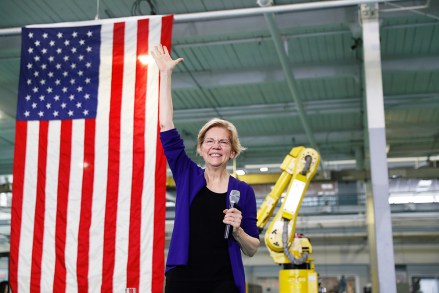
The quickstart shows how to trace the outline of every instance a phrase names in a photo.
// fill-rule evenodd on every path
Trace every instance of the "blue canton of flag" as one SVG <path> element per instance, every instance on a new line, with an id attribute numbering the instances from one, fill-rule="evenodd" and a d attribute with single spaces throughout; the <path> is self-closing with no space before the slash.
<path id="1" fill-rule="evenodd" d="M 22 53 L 18 100 L 17 120 L 58 120 L 92 118 L 96 118 L 100 55 L 100 25 L 93 26 L 52 28 L 22 28 Z"/>

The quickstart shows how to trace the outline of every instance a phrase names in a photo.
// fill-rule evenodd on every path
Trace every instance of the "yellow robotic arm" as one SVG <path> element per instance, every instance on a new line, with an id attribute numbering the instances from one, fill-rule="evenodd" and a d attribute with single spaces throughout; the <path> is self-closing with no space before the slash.
<path id="1" fill-rule="evenodd" d="M 304 196 L 311 180 L 317 171 L 320 161 L 320 155 L 314 149 L 301 146 L 293 148 L 285 158 L 281 166 L 282 173 L 276 183 L 273 189 L 267 196 L 258 211 L 257 216 L 258 220 L 257 225 L 261 232 L 269 221 L 283 192 L 288 184 L 288 188 L 279 209 L 265 232 L 265 242 L 272 258 L 276 264 L 283 264 L 285 269 L 280 272 L 280 293 L 292 292 L 309 293 L 318 293 L 317 279 L 317 275 L 314 271 L 314 266 L 312 260 L 309 256 L 312 252 L 312 247 L 308 238 L 301 236 L 295 237 L 295 229 L 297 216 Z"/>

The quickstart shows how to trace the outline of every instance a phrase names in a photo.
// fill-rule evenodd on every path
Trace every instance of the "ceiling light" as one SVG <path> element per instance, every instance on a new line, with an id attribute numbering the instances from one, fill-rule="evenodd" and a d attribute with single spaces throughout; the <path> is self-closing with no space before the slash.
<path id="1" fill-rule="evenodd" d="M 268 167 L 261 167 L 260 170 L 262 172 L 267 172 L 268 171 Z"/>
<path id="2" fill-rule="evenodd" d="M 240 176 L 245 175 L 245 171 L 241 169 L 237 170 L 236 169 L 236 174 Z"/>
<path id="3" fill-rule="evenodd" d="M 257 4 L 262 7 L 272 6 L 273 4 L 273 0 L 257 0 Z"/>
<path id="4" fill-rule="evenodd" d="M 432 183 L 432 180 L 420 180 L 418 183 L 418 187 L 430 187 Z"/>

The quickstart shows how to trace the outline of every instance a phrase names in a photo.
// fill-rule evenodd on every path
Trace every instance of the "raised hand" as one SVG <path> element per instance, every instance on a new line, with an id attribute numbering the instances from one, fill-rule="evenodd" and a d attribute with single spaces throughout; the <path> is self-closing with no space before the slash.
<path id="1" fill-rule="evenodd" d="M 155 46 L 154 50 L 150 52 L 155 61 L 161 73 L 169 73 L 173 71 L 177 64 L 183 61 L 185 59 L 181 58 L 177 58 L 174 61 L 170 55 L 166 46 L 158 45 L 159 46 Z"/>

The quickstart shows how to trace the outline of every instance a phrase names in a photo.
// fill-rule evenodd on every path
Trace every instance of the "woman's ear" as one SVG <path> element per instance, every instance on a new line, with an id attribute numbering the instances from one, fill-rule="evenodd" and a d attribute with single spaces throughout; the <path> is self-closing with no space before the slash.
<path id="1" fill-rule="evenodd" d="M 232 151 L 231 151 L 230 155 L 229 160 L 234 159 L 236 155 L 236 152 Z"/>

